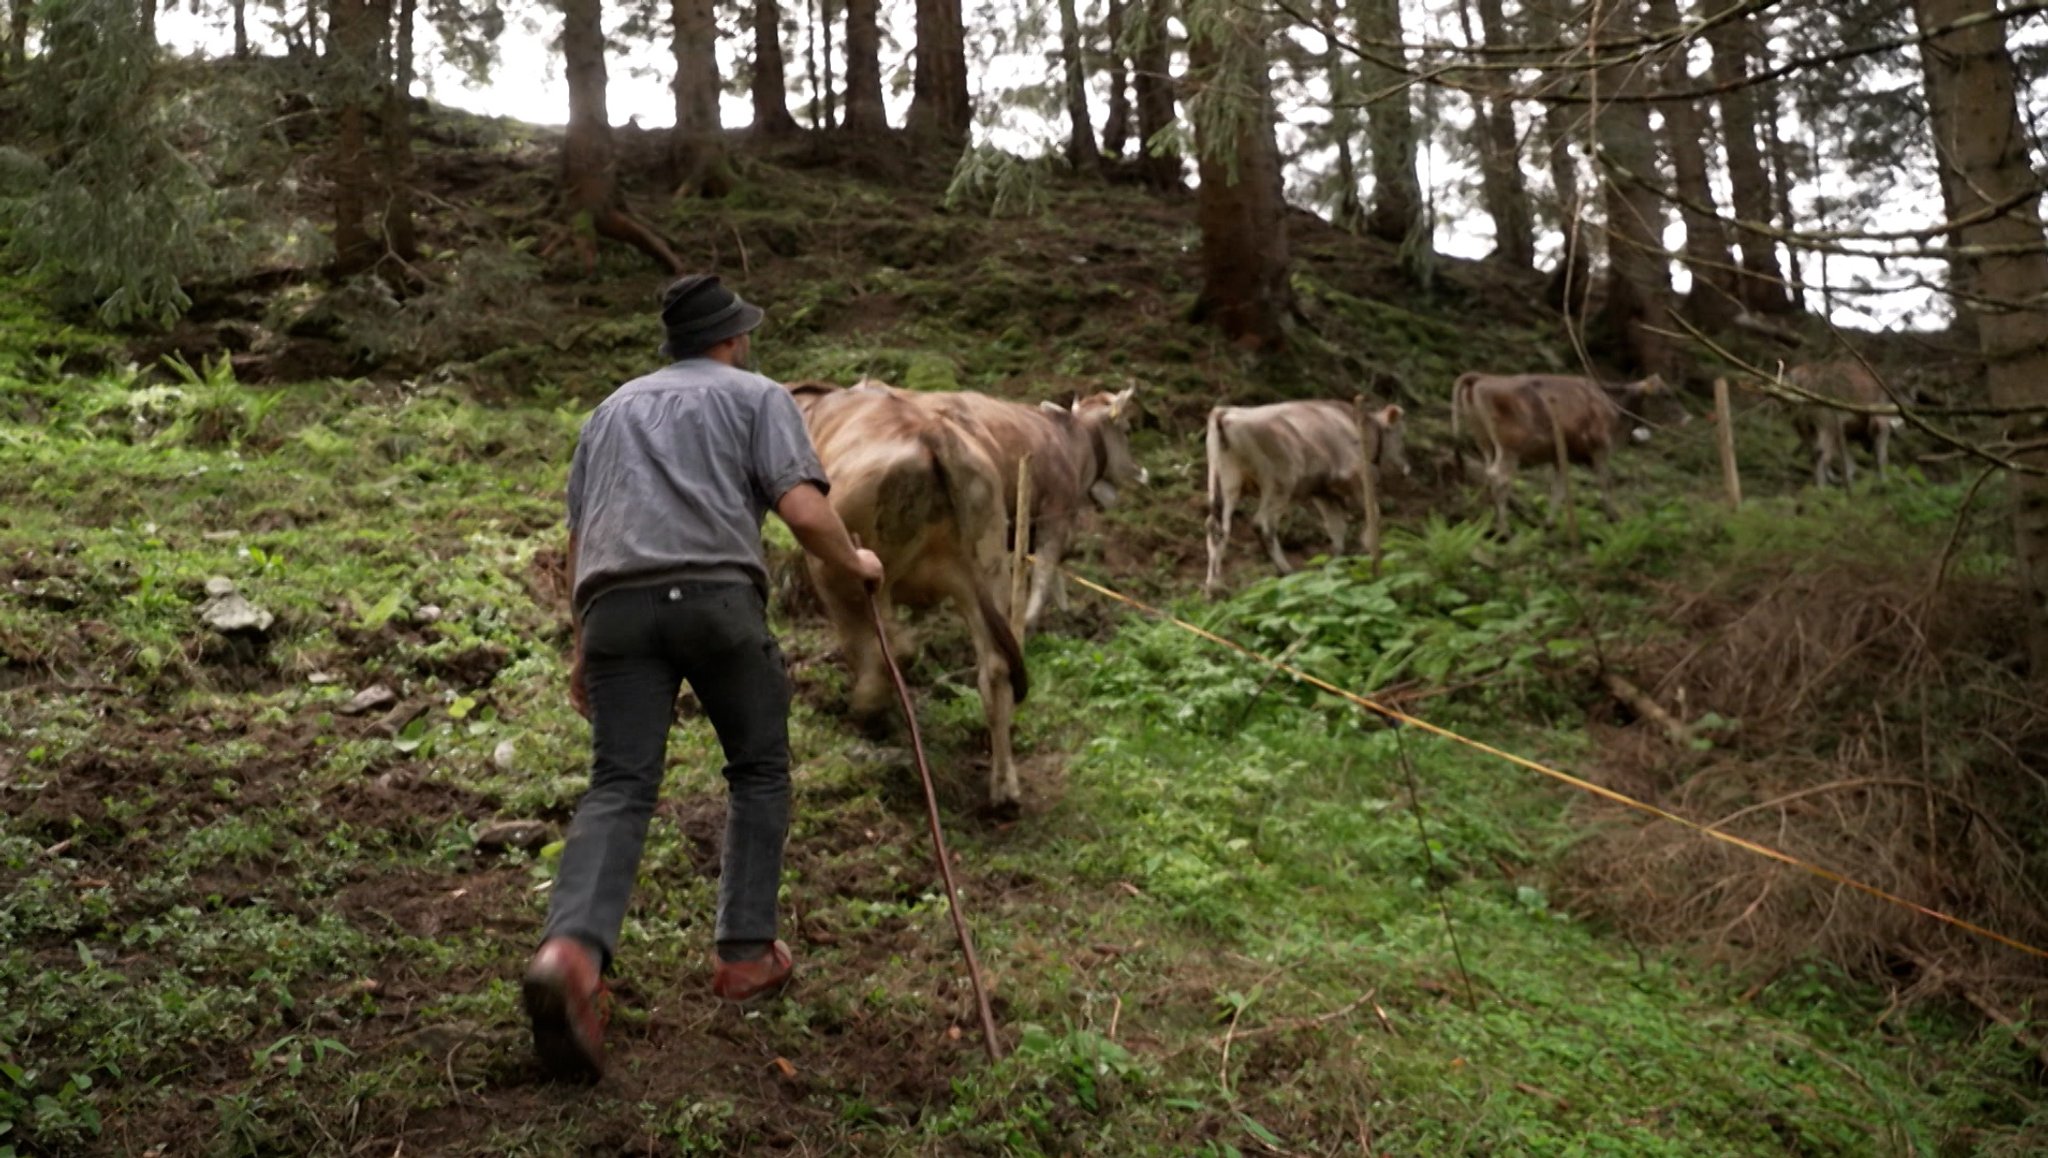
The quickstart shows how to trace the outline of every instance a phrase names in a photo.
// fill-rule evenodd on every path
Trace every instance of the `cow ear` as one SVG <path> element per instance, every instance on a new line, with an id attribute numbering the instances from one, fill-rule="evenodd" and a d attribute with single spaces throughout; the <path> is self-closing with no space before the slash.
<path id="1" fill-rule="evenodd" d="M 1137 388 L 1134 384 L 1112 395 L 1110 409 L 1110 415 L 1113 420 L 1122 417 L 1132 403 Z"/>
<path id="2" fill-rule="evenodd" d="M 1380 411 L 1379 420 L 1383 426 L 1391 427 L 1400 423 L 1405 413 L 1399 405 L 1391 404 Z"/>

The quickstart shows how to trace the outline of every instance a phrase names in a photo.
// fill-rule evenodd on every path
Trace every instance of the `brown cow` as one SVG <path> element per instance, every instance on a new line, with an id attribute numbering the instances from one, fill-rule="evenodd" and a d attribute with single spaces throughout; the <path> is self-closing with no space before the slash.
<path id="1" fill-rule="evenodd" d="M 964 414 L 988 436 L 982 445 L 1001 473 L 1010 534 L 1014 536 L 1019 462 L 1028 454 L 1031 460 L 1032 490 L 1031 517 L 1034 564 L 1024 621 L 1028 628 L 1037 624 L 1049 595 L 1063 611 L 1069 605 L 1060 567 L 1087 506 L 1107 509 L 1117 501 L 1119 488 L 1146 484 L 1149 474 L 1135 463 L 1128 444 L 1135 386 L 1121 391 L 1077 398 L 1071 407 L 1048 401 L 1035 407 L 970 392 L 909 394 L 919 405 L 943 412 Z"/>
<path id="2" fill-rule="evenodd" d="M 1814 458 L 1814 486 L 1824 488 L 1832 476 L 1831 461 L 1840 463 L 1844 487 L 1853 486 L 1856 466 L 1849 444 L 1853 441 L 1871 449 L 1880 481 L 1885 477 L 1888 465 L 1888 444 L 1891 433 L 1905 422 L 1898 416 L 1849 412 L 1809 403 L 1795 407 L 1793 422 L 1803 445 L 1811 447 Z M 1807 393 L 1864 406 L 1885 405 L 1892 401 L 1877 377 L 1861 361 L 1846 359 L 1794 367 L 1785 374 L 1785 381 Z"/>
<path id="3" fill-rule="evenodd" d="M 1646 441 L 1650 435 L 1641 415 L 1647 399 L 1664 387 L 1658 376 L 1618 386 L 1574 376 L 1538 374 L 1500 376 L 1469 372 L 1455 381 L 1452 398 L 1453 437 L 1458 439 L 1462 422 L 1470 421 L 1485 464 L 1485 476 L 1494 499 L 1497 533 L 1507 534 L 1509 496 L 1515 468 L 1550 462 L 1553 468 L 1551 521 L 1564 504 L 1566 462 L 1590 466 L 1597 476 L 1602 507 L 1610 519 L 1620 518 L 1612 497 L 1608 460 L 1615 443 L 1625 430 L 1634 441 Z"/>
<path id="4" fill-rule="evenodd" d="M 1285 402 L 1251 407 L 1218 407 L 1211 410 L 1207 425 L 1208 507 L 1207 530 L 1208 570 L 1204 589 L 1213 597 L 1222 590 L 1223 562 L 1233 513 L 1247 482 L 1258 490 L 1260 499 L 1252 524 L 1281 575 L 1291 570 L 1278 538 L 1279 520 L 1291 505 L 1308 501 L 1322 518 L 1334 555 L 1344 552 L 1347 512 L 1362 515 L 1360 543 L 1377 568 L 1380 560 L 1378 482 L 1384 468 L 1409 473 L 1403 447 L 1403 412 L 1398 405 L 1372 410 L 1361 395 L 1351 404 L 1326 400 Z"/>
<path id="5" fill-rule="evenodd" d="M 935 413 L 884 389 L 839 390 L 821 382 L 792 386 L 831 484 L 830 501 L 851 532 L 883 560 L 886 578 L 874 597 L 897 644 L 894 606 L 923 607 L 949 601 L 966 623 L 976 651 L 978 684 L 991 738 L 990 803 L 998 808 L 1016 805 L 1022 799 L 1010 741 L 1013 709 L 1027 697 L 1028 680 L 1022 651 L 1008 625 L 1000 477 L 981 444 L 988 437 L 961 416 Z M 892 707 L 892 688 L 860 585 L 811 562 L 811 575 L 855 675 L 849 705 L 856 717 L 874 718 Z"/>

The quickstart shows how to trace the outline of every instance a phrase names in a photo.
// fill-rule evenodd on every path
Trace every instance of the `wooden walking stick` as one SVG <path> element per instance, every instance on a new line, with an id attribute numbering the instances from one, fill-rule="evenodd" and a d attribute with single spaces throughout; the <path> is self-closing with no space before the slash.
<path id="1" fill-rule="evenodd" d="M 864 585 L 872 624 L 909 730 L 915 760 L 922 782 L 929 829 L 948 901 L 952 923 L 967 965 L 983 1031 L 986 1048 L 991 1061 L 999 1061 L 1002 1055 L 996 1026 L 986 986 L 958 896 L 941 828 L 934 784 L 907 684 L 889 649 L 886 628 L 871 586 Z"/>

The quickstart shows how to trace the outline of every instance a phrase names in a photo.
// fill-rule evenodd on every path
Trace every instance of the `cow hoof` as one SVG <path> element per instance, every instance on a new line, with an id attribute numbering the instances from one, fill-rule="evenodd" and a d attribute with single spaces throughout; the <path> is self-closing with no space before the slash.
<path id="1" fill-rule="evenodd" d="M 1018 800 L 1006 800 L 1004 801 L 993 801 L 984 806 L 982 813 L 985 818 L 993 822 L 1000 823 L 1015 821 L 1022 816 L 1022 802 Z"/>

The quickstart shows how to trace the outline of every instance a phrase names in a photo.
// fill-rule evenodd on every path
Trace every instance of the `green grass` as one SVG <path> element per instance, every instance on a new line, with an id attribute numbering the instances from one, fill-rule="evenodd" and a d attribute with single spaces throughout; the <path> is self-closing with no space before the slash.
<path id="1" fill-rule="evenodd" d="M 423 1153 L 552 1153 L 595 1136 L 687 1155 L 788 1140 L 860 1152 L 1206 1154 L 1341 1151 L 1519 1154 L 2020 1153 L 2043 1136 L 2023 1048 L 1934 1006 L 1878 1021 L 1884 996 L 1813 965 L 1761 987 L 1673 952 L 1630 945 L 1551 903 L 1552 867 L 1577 838 L 1566 791 L 1444 741 L 1399 734 L 1160 624 L 1128 621 L 1098 638 L 1040 636 L 1020 746 L 1050 806 L 1007 828 L 975 820 L 978 708 L 949 631 L 915 668 L 976 933 L 1000 1000 L 1010 1057 L 984 1065 L 903 758 L 853 738 L 834 714 L 839 678 L 816 624 L 787 624 L 808 692 L 796 720 L 802 794 L 788 890 L 808 979 L 792 999 L 746 1017 L 713 1008 L 700 992 L 713 884 L 701 865 L 718 813 L 715 743 L 700 719 L 685 718 L 626 939 L 615 1080 L 584 1096 L 536 1085 L 510 984 L 537 928 L 551 871 L 546 854 L 478 854 L 470 830 L 495 815 L 564 820 L 579 790 L 586 735 L 562 697 L 564 630 L 543 579 L 576 412 L 543 406 L 489 409 L 437 390 L 396 398 L 337 383 L 255 395 L 204 367 L 169 395 L 127 378 L 14 378 L 0 393 L 5 583 L 0 605 L 0 864 L 0 1145 L 29 1153 L 120 1152 L 141 1129 L 220 1153 L 331 1151 L 401 1138 Z M 1417 710 L 1483 739 L 1574 767 L 1592 752 L 1579 685 L 1591 630 L 1616 643 L 1664 575 L 1758 565 L 1789 547 L 1918 551 L 1953 513 L 1958 486 L 1887 489 L 1877 507 L 1828 498 L 1769 499 L 1733 518 L 1691 499 L 1645 500 L 1568 565 L 1534 532 L 1499 545 L 1441 518 L 1390 534 L 1386 574 L 1328 564 L 1183 612 L 1352 687 L 1468 685 Z M 267 647 L 240 652 L 214 639 L 195 614 L 207 576 L 226 575 L 279 618 Z M 388 682 L 420 713 L 403 729 L 334 714 L 357 686 Z M 1960 564 L 1997 566 L 1995 550 L 1971 537 Z M 1403 757 L 1418 783 L 1427 841 L 1418 832 Z"/>

